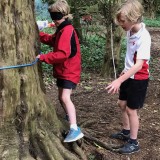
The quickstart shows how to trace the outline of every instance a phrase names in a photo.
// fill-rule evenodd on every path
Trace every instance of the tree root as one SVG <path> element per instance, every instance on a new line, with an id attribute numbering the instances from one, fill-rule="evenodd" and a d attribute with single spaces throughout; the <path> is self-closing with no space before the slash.
<path id="1" fill-rule="evenodd" d="M 64 160 L 62 156 L 56 147 L 56 145 L 52 143 L 52 142 L 49 137 L 47 133 L 46 132 L 44 136 L 42 132 L 41 134 L 41 130 L 38 129 L 38 134 L 37 132 L 36 138 L 41 149 L 45 155 L 46 159 L 49 160 Z"/>
<path id="2" fill-rule="evenodd" d="M 75 153 L 77 153 L 77 155 L 80 155 L 78 156 L 82 158 L 80 159 L 87 160 L 87 156 L 85 154 L 83 150 L 82 152 L 82 149 L 78 146 L 76 142 L 73 142 L 72 145 Z"/>
<path id="3" fill-rule="evenodd" d="M 45 159 L 45 160 L 78 160 L 80 159 L 87 160 L 87 157 L 82 150 L 77 144 L 76 142 L 72 143 L 62 143 L 62 137 L 59 137 L 52 132 L 49 125 L 46 121 L 38 119 L 40 120 L 36 121 L 31 121 L 30 128 L 33 130 L 31 131 L 30 132 L 30 137 L 31 147 L 34 152 L 33 151 L 32 155 L 35 159 L 39 158 L 40 159 L 44 159 L 44 158 L 41 157 L 45 157 Z M 74 153 L 68 150 L 71 146 L 72 148 L 72 150 Z"/>
<path id="4" fill-rule="evenodd" d="M 102 142 L 96 138 L 94 137 L 88 136 L 90 135 L 86 132 L 84 132 L 85 134 L 84 138 L 87 140 L 89 140 L 93 145 L 95 141 L 95 143 L 99 146 L 102 147 L 107 150 L 114 152 L 118 152 L 120 150 L 118 149 L 122 147 L 122 145 L 117 146 L 119 145 L 110 144 Z"/>
<path id="5" fill-rule="evenodd" d="M 98 122 L 95 120 L 87 120 L 89 121 L 85 121 L 80 124 L 81 128 L 86 128 L 90 126 L 92 125 L 90 124 L 94 124 Z"/>
<path id="6" fill-rule="evenodd" d="M 88 133 L 92 133 L 92 135 L 99 135 L 103 136 L 104 132 L 97 131 L 92 129 L 88 129 L 88 128 L 84 130 Z"/>

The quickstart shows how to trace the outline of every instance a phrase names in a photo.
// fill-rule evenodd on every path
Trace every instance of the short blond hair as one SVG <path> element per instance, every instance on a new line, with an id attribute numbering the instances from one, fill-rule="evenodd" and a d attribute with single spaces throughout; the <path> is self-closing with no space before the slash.
<path id="1" fill-rule="evenodd" d="M 143 18 L 144 9 L 143 8 L 142 4 L 137 0 L 128 0 L 123 3 L 121 5 L 117 11 L 115 19 L 115 23 L 118 24 L 119 24 L 119 19 L 122 13 L 123 14 L 124 14 L 128 20 L 134 23 L 141 22 L 142 22 Z"/>
<path id="2" fill-rule="evenodd" d="M 64 18 L 72 19 L 73 18 L 71 13 L 70 15 L 70 7 L 67 2 L 66 0 L 57 0 L 57 1 L 48 7 L 48 11 L 51 12 L 61 12 L 64 16 Z"/>

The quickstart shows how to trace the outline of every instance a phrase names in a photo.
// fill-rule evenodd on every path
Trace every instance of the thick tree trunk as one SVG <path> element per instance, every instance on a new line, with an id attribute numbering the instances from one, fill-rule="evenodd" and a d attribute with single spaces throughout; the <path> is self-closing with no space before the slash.
<path id="1" fill-rule="evenodd" d="M 61 133 L 62 127 L 62 123 L 58 119 L 53 106 L 46 102 L 44 88 L 41 75 L 37 65 L 33 65 L 35 66 L 14 69 L 0 70 L 0 159 L 13 160 L 30 160 L 34 159 L 49 160 L 67 160 L 79 159 L 77 156 L 66 149 L 61 141 L 62 139 Z M 0 0 L 0 21 L 1 19 L 0 28 L 0 67 L 29 63 L 33 61 L 38 53 L 38 33 L 34 15 L 34 1 L 30 0 Z M 76 152 L 80 153 L 78 146 Z"/>

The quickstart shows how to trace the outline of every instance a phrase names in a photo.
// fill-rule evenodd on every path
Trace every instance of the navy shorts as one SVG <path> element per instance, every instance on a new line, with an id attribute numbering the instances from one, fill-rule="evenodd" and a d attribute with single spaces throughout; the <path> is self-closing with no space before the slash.
<path id="1" fill-rule="evenodd" d="M 68 89 L 75 89 L 77 85 L 78 84 L 76 84 L 71 81 L 63 79 L 57 79 L 57 82 L 56 83 L 58 87 Z"/>
<path id="2" fill-rule="evenodd" d="M 139 109 L 143 107 L 144 102 L 145 98 L 148 85 L 148 81 L 149 81 L 148 79 L 144 80 L 137 80 L 129 78 L 129 79 L 125 81 L 121 84 L 120 89 L 119 100 L 122 100 L 127 101 L 127 106 L 132 109 Z"/>

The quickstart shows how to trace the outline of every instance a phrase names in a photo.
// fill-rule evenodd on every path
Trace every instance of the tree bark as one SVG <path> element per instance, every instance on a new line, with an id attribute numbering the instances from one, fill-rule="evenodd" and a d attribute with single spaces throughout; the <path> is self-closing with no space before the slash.
<path id="1" fill-rule="evenodd" d="M 73 146 L 71 145 L 63 144 L 62 130 L 64 130 L 65 125 L 59 120 L 53 107 L 50 103 L 46 101 L 44 86 L 42 80 L 41 70 L 36 63 L 34 66 L 14 69 L 0 70 L 0 159 L 13 160 L 30 160 L 34 159 L 43 160 L 77 160 L 81 158 L 78 154 L 80 151 L 80 147 L 76 154 L 72 153 L 67 149 Z M 34 0 L 0 0 L 0 21 L 1 19 L 0 28 L 0 67 L 16 65 L 29 63 L 35 60 L 36 55 L 39 54 L 39 42 L 38 29 L 35 22 L 34 11 Z M 77 151 L 78 146 L 74 144 Z"/>
<path id="2" fill-rule="evenodd" d="M 142 3 L 144 7 L 145 12 L 145 16 L 147 16 L 149 18 L 154 19 L 156 15 L 156 11 L 158 10 L 157 5 L 158 7 L 158 1 L 156 0 L 143 0 Z"/>
<path id="3" fill-rule="evenodd" d="M 72 15 L 73 13 L 73 24 L 77 32 L 80 42 L 82 42 L 83 38 L 82 34 L 82 30 L 80 22 L 80 17 L 78 4 L 80 4 L 73 0 L 68 1 L 70 2 L 71 10 Z"/>
<path id="4" fill-rule="evenodd" d="M 120 55 L 121 43 L 123 32 L 120 28 L 115 26 L 114 21 L 114 17 L 117 6 L 124 0 L 113 0 L 115 1 L 110 0 L 108 1 L 100 1 L 99 4 L 99 9 L 101 12 L 105 19 L 106 32 L 106 50 L 102 67 L 101 74 L 104 77 L 112 77 L 115 75 L 116 75 L 114 68 L 118 66 L 120 59 Z M 114 65 L 115 62 L 115 67 Z M 112 54 L 113 52 L 113 56 Z"/>
<path id="5" fill-rule="evenodd" d="M 117 73 L 117 69 L 120 62 L 120 54 L 121 44 L 123 33 L 122 29 L 118 27 L 112 28 L 111 30 L 111 25 L 110 25 L 105 28 L 107 28 L 106 41 L 106 51 L 104 56 L 103 67 L 102 65 L 101 75 L 104 77 L 115 77 L 116 79 Z M 111 37 L 112 35 L 112 39 Z M 113 52 L 113 56 L 112 54 Z M 115 67 L 115 71 L 114 69 Z"/>

